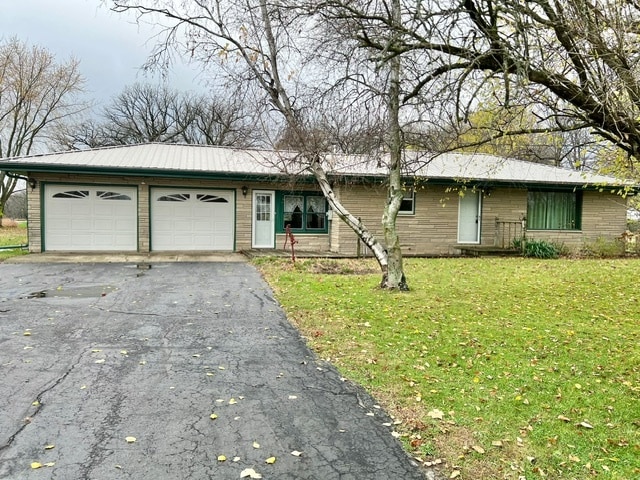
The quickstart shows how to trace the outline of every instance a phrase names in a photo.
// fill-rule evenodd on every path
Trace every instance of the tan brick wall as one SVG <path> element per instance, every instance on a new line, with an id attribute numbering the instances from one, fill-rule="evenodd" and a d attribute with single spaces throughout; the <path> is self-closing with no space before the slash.
<path id="1" fill-rule="evenodd" d="M 417 189 L 415 197 L 415 215 L 398 215 L 397 224 L 401 245 L 405 254 L 412 255 L 442 255 L 454 253 L 452 247 L 457 241 L 458 193 L 448 192 L 446 186 L 426 185 Z M 349 186 L 341 188 L 341 199 L 346 208 L 361 218 L 367 227 L 384 243 L 381 221 L 386 195 L 386 188 L 380 184 L 375 186 Z M 347 254 L 355 254 L 357 247 L 357 236 L 345 225 L 340 225 L 339 252 Z M 339 220 L 335 219 L 332 229 Z"/>
<path id="2" fill-rule="evenodd" d="M 459 200 L 457 190 L 441 186 L 427 184 L 416 190 L 415 215 L 399 216 L 397 222 L 403 252 L 408 255 L 448 255 L 460 253 L 456 248 Z M 595 192 L 583 192 L 583 218 L 581 231 L 528 231 L 526 237 L 559 242 L 572 249 L 577 248 L 586 241 L 592 241 L 600 237 L 611 240 L 620 236 L 626 227 L 626 200 L 614 194 Z M 481 245 L 493 245 L 496 241 L 496 219 L 506 222 L 521 222 L 527 212 L 527 190 L 514 188 L 493 188 L 482 194 Z M 359 216 L 377 237 L 382 240 L 381 218 L 386 190 L 381 186 L 367 187 L 361 186 L 341 187 L 340 196 L 345 206 L 353 213 Z M 337 219 L 332 223 L 332 250 L 347 254 L 355 254 L 357 242 L 355 234 L 345 225 Z M 514 237 L 521 232 L 512 226 Z M 512 237 L 504 242 L 510 243 Z"/>
<path id="3" fill-rule="evenodd" d="M 38 186 L 32 191 L 28 186 L 27 191 L 28 198 L 27 201 L 28 229 L 29 252 L 33 253 L 39 253 L 42 251 L 41 236 L 41 211 L 40 207 L 42 186 L 38 182 Z"/>
<path id="4" fill-rule="evenodd" d="M 250 249 L 252 238 L 252 190 L 318 190 L 314 184 L 299 184 L 295 186 L 265 182 L 255 183 L 236 181 L 200 180 L 107 176 L 98 178 L 80 175 L 31 175 L 40 182 L 138 185 L 138 249 L 142 252 L 149 252 L 149 186 L 236 189 L 236 250 Z M 399 215 L 397 223 L 402 247 L 406 255 L 448 255 L 457 253 L 458 192 L 444 187 L 427 183 L 417 189 L 415 199 L 415 215 Z M 626 201 L 613 193 L 584 192 L 582 230 L 578 232 L 554 231 L 529 231 L 527 237 L 561 242 L 574 248 L 585 241 L 592 241 L 599 237 L 611 239 L 620 236 L 626 227 Z M 527 212 L 527 190 L 512 188 L 494 188 L 482 195 L 481 245 L 494 245 L 496 217 L 504 221 L 520 221 Z M 334 190 L 347 209 L 360 218 L 375 235 L 382 240 L 381 218 L 386 196 L 386 187 L 378 184 L 369 186 L 357 185 L 338 185 Z M 332 251 L 355 256 L 358 241 L 351 229 L 335 216 L 329 224 L 330 235 L 296 235 L 299 250 Z M 30 252 L 41 252 L 41 184 L 33 192 L 29 191 L 28 202 Z M 284 235 L 277 234 L 275 247 L 280 249 L 284 243 Z M 250 187 L 246 197 L 240 192 L 243 185 Z"/>

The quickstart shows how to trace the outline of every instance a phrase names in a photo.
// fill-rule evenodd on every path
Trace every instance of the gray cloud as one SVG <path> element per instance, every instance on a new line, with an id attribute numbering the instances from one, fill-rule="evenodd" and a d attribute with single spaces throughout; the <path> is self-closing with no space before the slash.
<path id="1" fill-rule="evenodd" d="M 80 60 L 80 69 L 87 82 L 87 96 L 100 103 L 118 94 L 124 87 L 137 81 L 160 82 L 160 76 L 146 74 L 140 71 L 153 45 L 149 42 L 154 30 L 148 25 L 137 25 L 132 17 L 111 12 L 97 0 L 0 0 L 0 39 L 16 36 L 20 39 L 47 48 L 61 61 L 72 56 Z M 177 64 L 166 80 L 172 87 L 184 90 L 203 90 L 197 78 L 197 69 Z"/>

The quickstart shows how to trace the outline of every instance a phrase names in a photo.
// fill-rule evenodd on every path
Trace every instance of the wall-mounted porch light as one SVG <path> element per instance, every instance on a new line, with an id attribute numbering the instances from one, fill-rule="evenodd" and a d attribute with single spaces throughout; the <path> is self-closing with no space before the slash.
<path id="1" fill-rule="evenodd" d="M 28 178 L 28 184 L 31 189 L 31 191 L 35 190 L 35 189 L 37 186 L 37 180 L 33 178 Z"/>
<path id="2" fill-rule="evenodd" d="M 248 187 L 245 185 L 244 184 L 241 188 L 242 195 L 245 197 L 247 196 L 248 192 Z"/>

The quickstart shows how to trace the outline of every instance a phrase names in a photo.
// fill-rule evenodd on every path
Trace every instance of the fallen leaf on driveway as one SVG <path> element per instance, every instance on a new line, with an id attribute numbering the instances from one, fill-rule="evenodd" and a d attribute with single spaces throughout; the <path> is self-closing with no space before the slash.
<path id="1" fill-rule="evenodd" d="M 210 415 L 210 417 L 213 421 L 214 420 L 218 418 L 217 414 L 214 413 Z"/>
<path id="2" fill-rule="evenodd" d="M 232 397 L 229 401 L 229 405 L 232 405 L 237 403 L 237 401 L 233 398 Z"/>
<path id="3" fill-rule="evenodd" d="M 224 455 L 220 455 L 217 457 L 217 461 L 219 462 L 223 462 L 227 460 L 226 456 Z"/>
<path id="4" fill-rule="evenodd" d="M 50 450 L 55 448 L 55 445 L 51 444 L 44 446 L 45 451 L 46 450 Z"/>
<path id="5" fill-rule="evenodd" d="M 125 439 L 127 443 L 133 443 L 137 441 L 136 437 L 131 436 L 127 436 Z"/>
<path id="6" fill-rule="evenodd" d="M 98 360 L 97 360 L 93 363 L 100 364 L 105 363 L 105 359 L 100 359 Z"/>
<path id="7" fill-rule="evenodd" d="M 257 449 L 260 448 L 260 444 L 258 442 L 254 441 L 253 444 L 253 448 Z"/>
<path id="8" fill-rule="evenodd" d="M 302 455 L 302 452 L 295 450 L 291 452 L 291 455 L 296 456 L 298 457 Z"/>
<path id="9" fill-rule="evenodd" d="M 31 464 L 31 468 L 33 469 L 37 469 L 42 467 L 42 464 L 38 462 L 32 462 Z"/>
<path id="10" fill-rule="evenodd" d="M 276 457 L 270 457 L 265 460 L 265 463 L 270 464 L 274 464 L 276 461 Z"/>
<path id="11" fill-rule="evenodd" d="M 246 478 L 248 477 L 252 479 L 261 479 L 262 475 L 258 473 L 253 469 L 249 468 L 243 470 L 240 475 L 240 478 Z"/>

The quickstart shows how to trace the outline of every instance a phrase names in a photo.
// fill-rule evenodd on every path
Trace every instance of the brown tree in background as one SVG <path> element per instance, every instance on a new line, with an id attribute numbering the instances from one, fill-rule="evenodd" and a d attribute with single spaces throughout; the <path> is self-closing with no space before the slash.
<path id="1" fill-rule="evenodd" d="M 78 62 L 72 59 L 65 62 L 57 62 L 53 54 L 41 47 L 31 46 L 15 38 L 0 43 L 0 158 L 11 157 L 36 153 L 62 121 L 83 110 L 85 106 L 75 96 L 82 91 L 83 80 L 78 70 Z M 0 226 L 2 218 L 4 206 L 16 187 L 18 179 L 0 170 Z"/>

